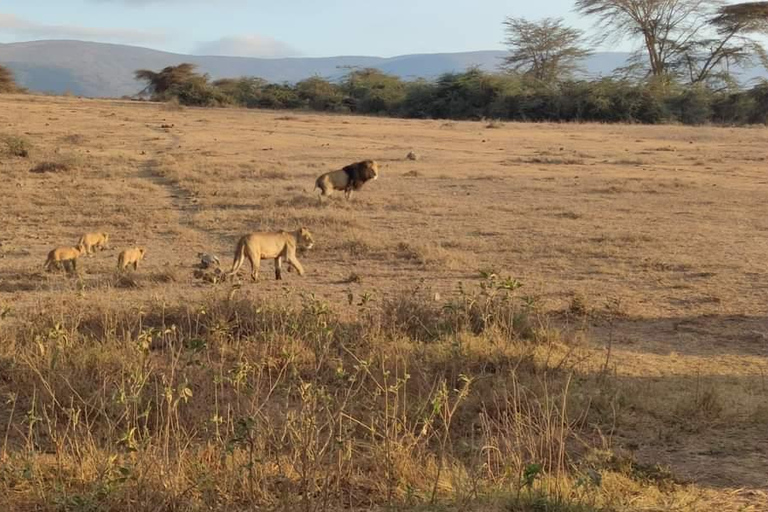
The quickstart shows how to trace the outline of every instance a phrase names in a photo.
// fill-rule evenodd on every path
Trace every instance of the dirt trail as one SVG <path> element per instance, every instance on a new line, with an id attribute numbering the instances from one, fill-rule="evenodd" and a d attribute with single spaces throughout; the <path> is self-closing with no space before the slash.
<path id="1" fill-rule="evenodd" d="M 200 209 L 194 198 L 194 194 L 183 187 L 180 183 L 168 177 L 166 167 L 170 165 L 178 165 L 172 153 L 180 145 L 181 137 L 177 134 L 164 129 L 156 130 L 169 135 L 168 142 L 162 149 L 152 151 L 154 156 L 142 166 L 140 176 L 165 189 L 168 194 L 167 198 L 173 208 L 179 215 L 179 222 L 188 227 L 196 229 L 193 218 Z"/>
<path id="2" fill-rule="evenodd" d="M 176 156 L 183 143 L 183 137 L 175 126 L 170 128 L 152 128 L 155 132 L 160 133 L 167 138 L 167 142 L 163 146 L 152 151 L 152 157 L 140 167 L 140 178 L 160 187 L 166 193 L 161 196 L 167 206 L 168 210 L 174 213 L 178 219 L 174 222 L 167 227 L 181 226 L 185 229 L 186 244 L 191 244 L 198 248 L 207 252 L 221 246 L 224 241 L 199 225 L 195 218 L 203 209 L 196 196 L 194 191 L 184 186 L 183 182 L 174 178 L 185 163 L 178 160 Z M 185 261 L 191 266 L 194 262 L 194 256 L 197 252 L 192 251 L 185 255 Z"/>

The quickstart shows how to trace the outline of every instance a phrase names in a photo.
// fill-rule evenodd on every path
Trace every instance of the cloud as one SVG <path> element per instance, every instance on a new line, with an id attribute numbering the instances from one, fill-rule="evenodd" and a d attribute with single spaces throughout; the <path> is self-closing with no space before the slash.
<path id="1" fill-rule="evenodd" d="M 99 28 L 65 24 L 61 25 L 44 24 L 26 20 L 12 14 L 0 13 L 0 33 L 8 33 L 18 37 L 38 39 L 85 39 L 102 41 L 142 43 L 161 42 L 167 39 L 166 35 L 160 32 L 130 29 L 112 28 Z"/>
<path id="2" fill-rule="evenodd" d="M 246 36 L 224 37 L 217 40 L 202 43 L 197 46 L 194 53 L 200 55 L 209 55 L 266 58 L 291 57 L 298 56 L 301 54 L 298 50 L 288 44 L 269 37 L 257 35 L 250 35 Z"/>

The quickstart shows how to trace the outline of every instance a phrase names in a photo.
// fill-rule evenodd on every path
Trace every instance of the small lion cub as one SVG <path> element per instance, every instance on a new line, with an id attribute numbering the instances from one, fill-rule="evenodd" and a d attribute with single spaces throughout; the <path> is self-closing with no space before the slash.
<path id="1" fill-rule="evenodd" d="M 118 270 L 123 270 L 132 265 L 134 270 L 138 270 L 138 263 L 143 260 L 146 252 L 145 248 L 132 248 L 122 251 L 118 256 Z"/>
<path id="2" fill-rule="evenodd" d="M 60 269 L 63 264 L 65 270 L 69 272 L 76 271 L 76 261 L 78 257 L 85 253 L 85 248 L 81 245 L 74 247 L 59 247 L 54 249 L 49 252 L 47 259 L 44 265 L 44 270 L 50 270 L 52 265 L 59 269 Z"/>
<path id="3" fill-rule="evenodd" d="M 89 256 L 93 253 L 95 253 L 97 249 L 103 250 L 108 249 L 108 243 L 109 237 L 108 233 L 89 232 L 80 237 L 78 244 L 83 246 L 86 252 Z"/>
<path id="4" fill-rule="evenodd" d="M 216 255 L 212 254 L 198 252 L 197 256 L 200 260 L 199 266 L 201 269 L 216 268 L 220 268 L 220 260 Z"/>

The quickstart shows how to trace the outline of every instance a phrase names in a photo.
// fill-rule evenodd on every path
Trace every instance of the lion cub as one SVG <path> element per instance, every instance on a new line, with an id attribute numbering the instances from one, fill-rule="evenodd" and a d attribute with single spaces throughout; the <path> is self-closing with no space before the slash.
<path id="1" fill-rule="evenodd" d="M 63 264 L 65 270 L 70 271 L 76 271 L 76 261 L 78 257 L 85 253 L 85 248 L 81 245 L 74 247 L 59 247 L 54 249 L 49 252 L 47 259 L 44 265 L 44 270 L 49 270 L 53 264 L 59 270 Z"/>
<path id="2" fill-rule="evenodd" d="M 202 269 L 216 268 L 220 267 L 220 260 L 216 255 L 212 254 L 198 252 L 197 256 L 200 260 L 199 267 Z"/>
<path id="3" fill-rule="evenodd" d="M 80 237 L 78 244 L 85 248 L 87 254 L 89 255 L 95 252 L 97 248 L 102 250 L 108 249 L 108 243 L 109 235 L 106 233 L 88 232 Z"/>
<path id="4" fill-rule="evenodd" d="M 118 256 L 118 270 L 123 270 L 132 265 L 134 270 L 138 270 L 138 263 L 144 258 L 146 251 L 144 248 L 132 248 L 122 251 Z"/>

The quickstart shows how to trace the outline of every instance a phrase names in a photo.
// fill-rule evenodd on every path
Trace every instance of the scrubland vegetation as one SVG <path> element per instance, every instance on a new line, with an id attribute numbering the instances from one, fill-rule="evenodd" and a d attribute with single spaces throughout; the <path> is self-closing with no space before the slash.
<path id="1" fill-rule="evenodd" d="M 696 489 L 679 483 L 666 467 L 637 462 L 631 451 L 614 446 L 614 439 L 648 403 L 612 374 L 610 352 L 600 361 L 582 335 L 583 311 L 576 305 L 567 321 L 539 313 L 534 299 L 517 294 L 518 282 L 489 275 L 451 301 L 439 302 L 424 288 L 376 304 L 361 299 L 345 319 L 327 303 L 305 294 L 295 306 L 278 297 L 252 301 L 215 293 L 199 304 L 151 304 L 137 309 L 117 304 L 92 305 L 73 297 L 60 304 L 42 305 L 23 328 L 3 329 L 2 358 L 6 405 L 1 483 L 3 496 L 17 510 L 243 510 L 253 508 L 328 510 L 387 507 L 494 510 L 628 510 L 659 509 L 696 510 L 703 497 Z M 715 389 L 705 387 L 656 419 L 659 428 L 676 428 L 677 415 L 686 414 L 686 429 L 701 429 L 719 421 L 725 406 Z M 756 412 L 755 425 L 767 419 Z"/>

